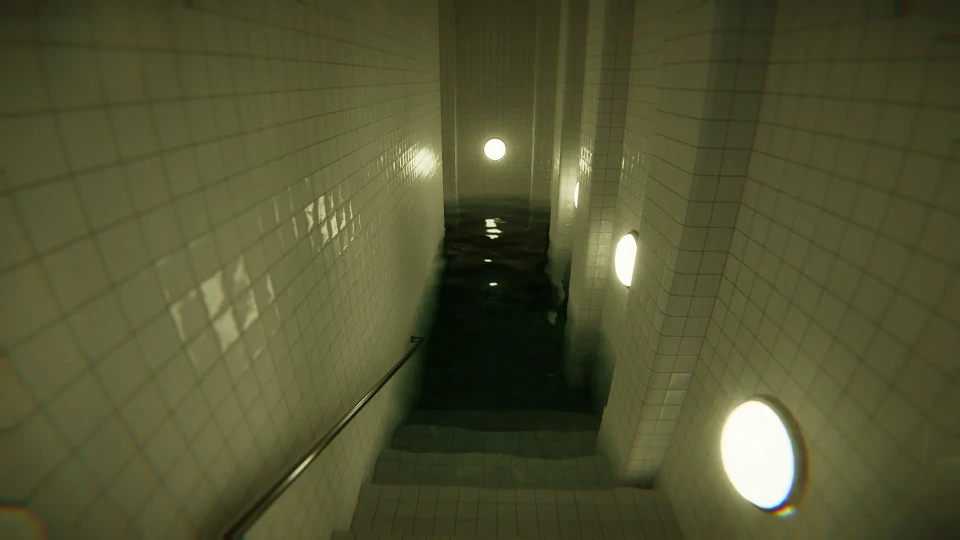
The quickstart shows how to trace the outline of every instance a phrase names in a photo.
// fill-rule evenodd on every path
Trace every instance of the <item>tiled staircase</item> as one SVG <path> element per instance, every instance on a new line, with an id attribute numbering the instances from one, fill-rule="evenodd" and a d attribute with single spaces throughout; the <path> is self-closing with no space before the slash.
<path id="1" fill-rule="evenodd" d="M 595 453 L 599 419 L 594 415 L 554 412 L 417 411 L 395 432 L 390 448 L 380 453 L 372 483 L 363 486 L 350 532 L 338 533 L 338 539 L 526 539 L 681 539 L 678 523 L 664 495 L 654 490 L 616 486 L 604 460 Z"/>

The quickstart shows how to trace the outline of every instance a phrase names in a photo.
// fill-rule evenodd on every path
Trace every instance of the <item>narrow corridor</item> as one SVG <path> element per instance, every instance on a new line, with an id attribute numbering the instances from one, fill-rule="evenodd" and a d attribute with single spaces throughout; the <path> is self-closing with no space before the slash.
<path id="1" fill-rule="evenodd" d="M 534 210 L 523 200 L 462 203 L 458 209 L 448 208 L 445 217 L 446 230 L 443 249 L 444 266 L 434 321 L 425 352 L 423 389 L 419 409 L 494 410 L 526 411 L 545 410 L 591 413 L 585 389 L 569 389 L 564 378 L 563 357 L 565 310 L 559 304 L 560 297 L 546 273 L 550 209 Z"/>
<path id="2" fill-rule="evenodd" d="M 960 1 L 930 0 L 7 0 L 0 10 L 0 540 L 318 540 L 343 539 L 912 540 L 954 538 L 960 523 Z"/>

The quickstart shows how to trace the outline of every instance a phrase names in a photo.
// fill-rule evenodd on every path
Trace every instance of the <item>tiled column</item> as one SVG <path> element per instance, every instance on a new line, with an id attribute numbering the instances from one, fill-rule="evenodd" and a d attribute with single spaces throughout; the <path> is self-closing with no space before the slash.
<path id="1" fill-rule="evenodd" d="M 564 0 L 561 4 L 560 40 L 557 85 L 556 118 L 554 144 L 554 178 L 551 188 L 551 213 L 549 273 L 563 300 L 569 279 L 571 256 L 571 234 L 575 213 L 573 194 L 579 175 L 579 145 L 583 92 L 583 71 L 586 29 L 583 23 L 586 17 L 587 0 Z"/>
<path id="2" fill-rule="evenodd" d="M 652 2 L 639 5 L 636 19 L 624 155 L 613 242 L 630 230 L 639 230 L 639 248 L 632 286 L 628 289 L 614 279 L 609 281 L 603 306 L 599 348 L 600 365 L 613 375 L 600 438 L 624 481 L 647 484 L 653 480 L 669 444 L 704 337 L 733 230 L 760 101 L 770 10 L 761 3 L 746 15 L 737 2 L 692 3 Z"/>
<path id="3" fill-rule="evenodd" d="M 567 378 L 572 385 L 583 382 L 595 349 L 596 336 L 610 260 L 612 229 L 623 134 L 623 118 L 626 107 L 627 83 L 633 12 L 633 3 L 622 0 L 597 0 L 589 3 L 584 71 L 583 109 L 581 119 L 579 175 L 580 200 L 574 221 L 567 336 Z"/>
<path id="4" fill-rule="evenodd" d="M 456 65 L 456 38 L 455 33 L 456 13 L 455 0 L 439 0 L 440 77 L 441 103 L 442 156 L 443 168 L 443 194 L 445 207 L 452 206 L 456 207 L 459 201 L 458 186 L 457 148 Z"/>
<path id="5" fill-rule="evenodd" d="M 554 141 L 556 136 L 555 127 L 559 120 L 556 115 L 556 106 L 558 95 L 557 79 L 558 69 L 558 51 L 560 32 L 560 18 L 561 12 L 555 0 L 538 0 L 537 5 L 536 47 L 533 132 L 533 153 L 531 167 L 530 190 L 530 202 L 532 207 L 546 207 L 550 205 L 551 188 L 555 176 Z"/>

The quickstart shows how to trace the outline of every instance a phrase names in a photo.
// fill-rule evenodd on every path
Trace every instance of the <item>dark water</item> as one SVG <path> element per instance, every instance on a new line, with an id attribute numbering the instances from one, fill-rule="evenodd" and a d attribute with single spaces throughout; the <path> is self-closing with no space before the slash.
<path id="1" fill-rule="evenodd" d="M 459 210 L 447 209 L 444 248 L 446 266 L 438 295 L 433 329 L 426 350 L 420 409 L 501 410 L 550 410 L 590 412 L 589 399 L 584 391 L 568 389 L 562 369 L 564 306 L 558 304 L 559 296 L 546 273 L 550 210 L 530 210 L 525 203 L 501 203 L 462 205 Z"/>

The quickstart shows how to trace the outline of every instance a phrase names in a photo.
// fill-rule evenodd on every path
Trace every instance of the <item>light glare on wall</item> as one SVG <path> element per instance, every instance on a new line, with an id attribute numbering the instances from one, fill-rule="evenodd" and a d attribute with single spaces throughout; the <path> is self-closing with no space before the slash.
<path id="1" fill-rule="evenodd" d="M 574 204 L 575 208 L 578 208 L 578 203 L 580 186 L 580 182 L 576 182 L 573 195 Z"/>
<path id="2" fill-rule="evenodd" d="M 792 498 L 799 490 L 798 477 L 802 479 L 803 463 L 803 448 L 798 430 L 785 411 L 777 412 L 781 407 L 773 400 L 757 397 L 744 402 L 732 411 L 725 422 L 721 436 L 721 459 L 726 474 L 736 491 L 748 501 L 763 510 L 786 516 L 793 512 Z"/>
<path id="3" fill-rule="evenodd" d="M 497 138 L 491 138 L 485 144 L 483 150 L 486 157 L 491 160 L 498 161 L 502 159 L 505 155 L 506 150 L 505 143 L 501 140 Z"/>
<path id="4" fill-rule="evenodd" d="M 631 285 L 633 272 L 636 259 L 637 249 L 637 235 L 634 231 L 624 235 L 620 240 L 617 245 L 615 253 L 615 271 L 619 281 L 628 287 Z"/>

